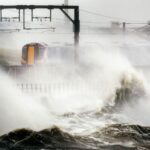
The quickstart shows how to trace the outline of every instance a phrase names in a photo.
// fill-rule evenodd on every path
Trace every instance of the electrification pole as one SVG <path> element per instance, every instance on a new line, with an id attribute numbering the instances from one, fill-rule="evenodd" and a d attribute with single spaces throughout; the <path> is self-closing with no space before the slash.
<path id="1" fill-rule="evenodd" d="M 69 0 L 64 0 L 64 5 L 67 6 L 69 5 Z M 68 15 L 68 9 L 65 10 Z"/>
<path id="2" fill-rule="evenodd" d="M 68 0 L 64 0 L 64 5 L 67 6 L 69 5 L 69 1 Z M 66 15 L 64 18 L 65 22 L 69 23 L 67 22 L 69 22 L 68 19 L 67 17 L 66 19 Z M 63 10 L 65 11 L 68 16 L 69 13 L 68 9 Z"/>

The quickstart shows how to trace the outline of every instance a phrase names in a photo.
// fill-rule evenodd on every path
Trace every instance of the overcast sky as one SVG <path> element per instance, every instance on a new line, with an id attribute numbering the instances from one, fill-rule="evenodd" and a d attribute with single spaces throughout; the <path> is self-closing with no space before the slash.
<path id="1" fill-rule="evenodd" d="M 150 0 L 69 0 L 69 3 L 79 5 L 81 9 L 83 9 L 97 13 L 100 13 L 104 15 L 116 17 L 121 18 L 128 20 L 142 21 L 147 22 L 149 19 L 150 21 Z M 63 4 L 64 0 L 1 0 L 0 3 L 1 5 L 8 4 Z M 85 14 L 83 13 L 85 12 L 81 12 L 81 15 Z M 101 20 L 101 18 L 97 16 L 98 19 Z M 90 16 L 90 14 L 87 14 L 87 16 Z M 89 17 L 85 17 L 87 21 L 87 19 Z M 104 19 L 103 17 L 102 19 Z"/>

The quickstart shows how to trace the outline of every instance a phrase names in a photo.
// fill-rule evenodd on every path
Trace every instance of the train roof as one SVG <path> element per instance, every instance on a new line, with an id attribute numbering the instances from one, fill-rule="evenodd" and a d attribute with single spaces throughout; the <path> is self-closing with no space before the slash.
<path id="1" fill-rule="evenodd" d="M 41 43 L 33 42 L 32 43 L 28 43 L 23 46 L 23 48 L 30 46 L 35 46 L 41 48 L 47 48 L 49 46 L 45 43 Z"/>

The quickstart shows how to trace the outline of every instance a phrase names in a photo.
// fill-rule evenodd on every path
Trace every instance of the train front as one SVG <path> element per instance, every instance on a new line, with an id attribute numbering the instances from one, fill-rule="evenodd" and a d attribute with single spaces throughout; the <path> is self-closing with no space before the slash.
<path id="1" fill-rule="evenodd" d="M 46 52 L 48 48 L 48 45 L 44 43 L 30 43 L 25 45 L 24 45 L 22 49 L 22 55 L 21 64 L 25 66 L 30 66 L 42 64 L 46 62 Z"/>

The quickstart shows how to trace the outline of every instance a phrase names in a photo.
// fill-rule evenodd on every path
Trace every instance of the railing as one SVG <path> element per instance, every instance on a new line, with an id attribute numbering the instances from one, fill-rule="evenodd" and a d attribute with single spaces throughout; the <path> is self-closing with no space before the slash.
<path id="1" fill-rule="evenodd" d="M 78 94 L 85 94 L 87 95 L 93 93 L 94 91 L 97 92 L 96 88 L 97 89 L 98 89 L 96 85 L 91 86 L 93 87 L 84 84 L 68 83 L 44 83 L 46 84 L 38 83 L 21 83 L 17 84 L 17 89 L 19 89 L 22 93 L 31 94 L 60 94 L 64 93 L 62 94 L 69 94 L 73 93 Z"/>

